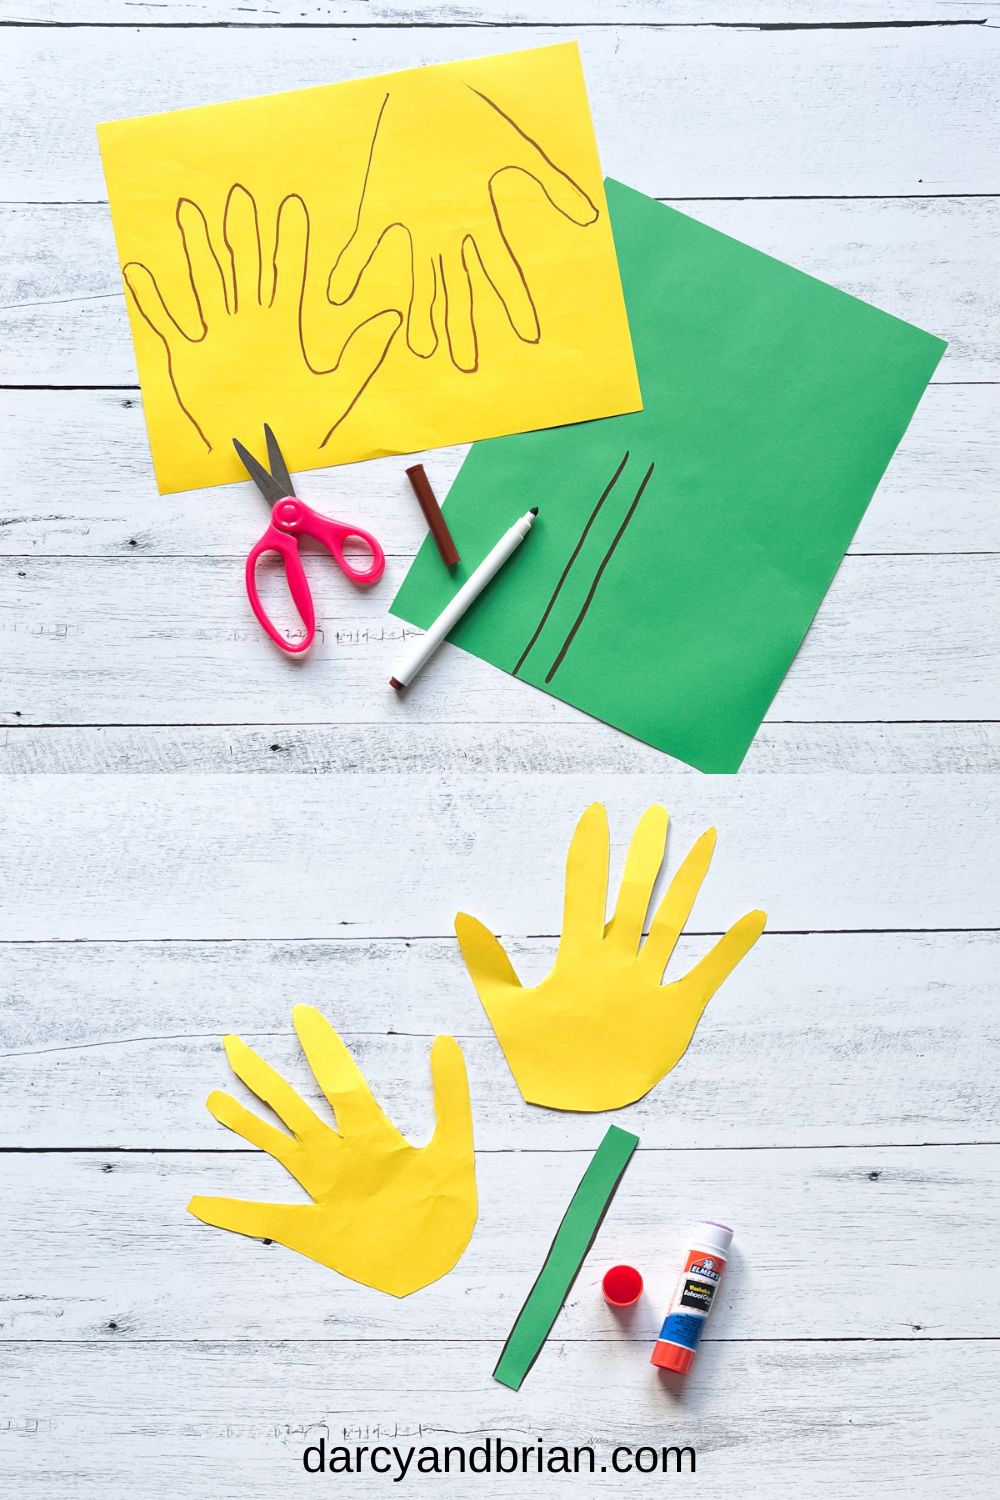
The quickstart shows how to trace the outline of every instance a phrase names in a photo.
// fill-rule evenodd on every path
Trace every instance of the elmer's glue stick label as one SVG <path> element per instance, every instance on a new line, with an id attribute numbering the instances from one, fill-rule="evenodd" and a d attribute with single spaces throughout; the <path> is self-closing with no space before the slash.
<path id="1" fill-rule="evenodd" d="M 658 1340 L 651 1356 L 651 1362 L 660 1368 L 686 1373 L 691 1367 L 726 1266 L 733 1233 L 727 1226 L 707 1222 L 697 1225 L 691 1236 L 691 1244 Z"/>

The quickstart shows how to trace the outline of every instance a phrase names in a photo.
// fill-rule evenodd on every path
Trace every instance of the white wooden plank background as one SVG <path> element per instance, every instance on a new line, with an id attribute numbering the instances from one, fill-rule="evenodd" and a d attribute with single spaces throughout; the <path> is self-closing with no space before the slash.
<path id="1" fill-rule="evenodd" d="M 6 126 L 0 142 L 0 417 L 6 462 L 0 514 L 0 1032 L 0 1477 L 27 1500 L 262 1496 L 336 1483 L 302 1474 L 302 1446 L 317 1440 L 465 1443 L 483 1440 L 696 1445 L 700 1494 L 978 1500 L 995 1492 L 1000 1324 L 997 948 L 1000 625 L 998 166 L 1000 47 L 995 9 L 953 0 L 759 0 L 560 0 L 408 6 L 371 0 L 1 0 Z M 303 672 L 276 658 L 247 619 L 240 567 L 262 516 L 246 486 L 160 499 L 152 481 L 93 128 L 96 120 L 571 38 L 580 41 L 606 171 L 947 337 L 950 350 L 740 776 L 707 779 L 447 649 L 404 707 L 382 686 L 402 637 L 384 590 L 354 597 L 314 566 L 324 638 Z M 655 797 L 674 811 L 673 854 L 714 821 L 720 850 L 678 957 L 687 962 L 747 906 L 769 908 L 769 932 L 713 1005 L 669 1083 L 619 1117 L 642 1145 L 547 1349 L 519 1396 L 488 1379 L 500 1344 L 604 1121 L 530 1109 L 521 1102 L 448 935 L 459 905 L 496 925 L 527 978 L 545 971 L 558 926 L 562 851 L 577 813 L 596 796 L 611 808 L 616 870 L 633 819 Z M 398 1305 L 272 1247 L 212 1232 L 183 1212 L 191 1192 L 288 1193 L 280 1170 L 213 1124 L 201 1101 L 227 1077 L 217 1037 L 237 1029 L 311 1092 L 288 1018 L 297 999 L 319 1002 L 342 1028 L 392 1115 L 418 1138 L 430 1129 L 426 1050 L 437 1031 L 462 1038 L 475 1102 L 482 1215 L 470 1250 L 451 1277 Z M 738 1252 L 708 1341 L 687 1384 L 659 1382 L 645 1363 L 689 1218 L 731 1214 Z M 394 584 L 421 538 L 398 459 L 313 476 L 319 506 L 355 498 L 387 543 Z M 620 1256 L 643 1266 L 651 1295 L 620 1325 L 598 1299 L 599 1274 Z M 600 1474 L 583 1481 L 504 1479 L 505 1494 L 628 1493 L 659 1481 Z M 442 492 L 462 459 L 456 449 L 425 459 Z M 458 1497 L 488 1494 L 491 1480 L 444 1480 Z M 386 1488 L 371 1476 L 346 1482 L 361 1496 Z"/>
<path id="2" fill-rule="evenodd" d="M 0 559 L 0 586 L 10 603 L 0 620 L 6 662 L 0 724 L 239 722 L 332 720 L 397 726 L 415 721 L 562 723 L 577 717 L 573 709 L 454 652 L 400 701 L 388 682 L 411 628 L 384 611 L 405 572 L 406 557 L 390 558 L 383 590 L 350 592 L 319 558 L 311 571 L 322 646 L 298 671 L 290 671 L 249 616 L 243 585 L 244 559 L 146 558 L 141 568 L 131 559 Z M 999 718 L 995 687 L 1000 677 L 1000 554 L 848 558 L 771 708 L 779 720 Z"/>
<path id="3" fill-rule="evenodd" d="M 223 0 L 90 0 L 82 14 L 77 0 L 1 0 L 0 21 L 11 20 L 23 24 L 78 26 L 175 26 L 269 28 L 294 25 L 310 29 L 342 27 L 391 27 L 526 24 L 537 22 L 539 7 L 526 0 L 519 4 L 487 0 L 464 0 L 460 5 L 428 0 L 417 9 L 382 0 L 270 0 L 257 4 Z M 797 0 L 757 0 L 751 20 L 735 18 L 728 0 L 544 0 L 544 21 L 574 29 L 595 22 L 620 29 L 631 26 L 712 25 L 754 29 L 761 24 L 795 28 L 833 22 L 863 24 L 875 20 L 910 25 L 952 24 L 974 26 L 987 24 L 993 6 L 975 4 L 975 0 L 925 0 L 918 21 L 908 0 L 880 0 L 876 8 L 869 0 L 842 0 L 814 15 Z"/>
<path id="4" fill-rule="evenodd" d="M 659 193 L 681 210 L 758 246 L 922 326 L 946 329 L 950 345 L 934 379 L 938 382 L 996 380 L 1000 361 L 996 314 L 1000 301 L 994 264 L 1000 217 L 995 197 L 942 197 L 724 200 L 692 201 L 663 193 Z M 4 274 L 0 376 L 13 385 L 50 384 L 54 371 L 62 384 L 131 386 L 136 379 L 109 218 L 103 203 L 59 203 L 0 205 L 0 220 L 12 249 Z M 74 296 L 65 296 L 67 284 L 74 284 Z"/>
<path id="5" fill-rule="evenodd" d="M 118 1344 L 134 1339 L 235 1341 L 272 1338 L 277 1330 L 272 1303 L 276 1281 L 282 1288 L 281 1332 L 286 1338 L 343 1340 L 362 1325 L 367 1337 L 389 1340 L 405 1326 L 407 1338 L 464 1337 L 502 1344 L 588 1158 L 584 1150 L 480 1153 L 478 1176 L 483 1205 L 472 1245 L 457 1270 L 405 1304 L 334 1278 L 314 1262 L 301 1266 L 284 1247 L 222 1235 L 190 1220 L 183 1207 L 191 1193 L 298 1197 L 277 1166 L 256 1152 L 103 1154 L 91 1152 L 20 1158 L 11 1173 L 7 1204 L 34 1249 L 26 1268 L 13 1243 L 0 1258 L 5 1285 L 20 1272 L 21 1297 L 1 1309 L 4 1335 L 71 1344 L 82 1340 Z M 1000 1274 L 989 1264 L 977 1279 L 976 1299 L 958 1299 L 945 1318 L 940 1305 L 942 1236 L 974 1245 L 983 1219 L 1000 1213 L 1000 1147 L 917 1149 L 902 1148 L 674 1151 L 643 1150 L 624 1180 L 613 1211 L 568 1301 L 558 1332 L 567 1339 L 610 1341 L 621 1325 L 600 1296 L 600 1276 L 625 1253 L 648 1270 L 649 1289 L 622 1331 L 648 1349 L 657 1334 L 675 1273 L 670 1263 L 684 1254 L 683 1227 L 707 1196 L 729 1203 L 740 1224 L 740 1245 L 710 1327 L 712 1341 L 769 1340 L 777 1326 L 768 1286 L 783 1284 L 780 1324 L 801 1338 L 838 1340 L 846 1327 L 865 1329 L 866 1337 L 918 1341 L 1000 1337 Z M 858 1239 L 877 1216 L 881 1253 L 894 1270 L 883 1278 L 857 1274 Z M 87 1223 L 87 1236 L 67 1267 L 66 1222 Z M 606 1123 L 596 1118 L 579 1137 L 596 1146 Z M 172 1288 L 163 1286 L 164 1263 L 186 1267 Z M 669 1199 L 680 1224 L 665 1226 L 661 1204 Z M 538 1205 L 532 1222 L 524 1217 L 525 1194 Z M 58 1219 L 49 1210 L 53 1200 L 64 1206 Z"/>
<path id="6" fill-rule="evenodd" d="M 476 1106 L 477 1143 L 482 1151 L 517 1151 L 529 1131 L 532 1149 L 576 1149 L 597 1123 L 522 1106 L 450 937 L 412 939 L 93 941 L 75 944 L 71 963 L 64 942 L 23 942 L 3 949 L 5 1006 L 0 1046 L 11 1087 L 0 1099 L 0 1145 L 56 1152 L 73 1145 L 117 1151 L 241 1151 L 242 1141 L 222 1133 L 200 1103 L 220 1080 L 218 1037 L 235 1026 L 322 1107 L 291 1030 L 290 1009 L 300 999 L 351 1016 L 350 1041 L 392 1117 L 419 1134 L 429 1129 L 429 1096 L 423 1087 L 430 1041 L 436 1031 L 457 1035 L 465 1049 Z M 1000 1029 L 994 1000 L 1000 941 L 993 931 L 767 933 L 754 960 L 720 992 L 669 1090 L 669 1108 L 656 1092 L 618 1117 L 656 1150 L 751 1148 L 755 1157 L 771 1146 L 824 1148 L 988 1142 L 1000 1103 Z M 511 954 L 524 975 L 544 971 L 552 939 L 514 939 Z M 678 959 L 690 962 L 711 939 L 695 935 L 683 940 Z"/>
<path id="7" fill-rule="evenodd" d="M 174 495 L 166 505 L 157 500 L 138 395 L 94 389 L 34 390 L 0 388 L 0 420 L 11 441 L 6 460 L 13 478 L 0 529 L 0 557 L 57 556 L 237 556 L 256 534 L 263 512 L 245 484 Z M 939 553 L 953 551 L 1000 552 L 1000 508 L 996 505 L 995 478 L 1000 458 L 1000 405 L 990 384 L 932 384 L 852 545 L 852 553 Z M 383 544 L 391 555 L 410 556 L 420 541 L 420 519 L 398 460 L 389 459 L 316 473 L 309 483 L 317 507 L 345 508 L 347 495 L 362 513 L 378 515 Z M 466 449 L 455 448 L 426 457 L 436 486 L 446 493 Z M 39 451 L 58 463 L 63 482 L 58 496 L 52 494 Z M 62 338 L 71 336 L 64 317 Z M 118 328 L 115 348 L 126 335 Z M 39 330 L 35 345 L 47 341 Z"/>
<path id="8" fill-rule="evenodd" d="M 403 1384 L 387 1370 L 385 1342 L 361 1340 L 125 1341 L 121 1344 L 14 1343 L 3 1373 L 11 1483 L 16 1492 L 71 1493 L 75 1500 L 104 1500 L 111 1493 L 147 1500 L 212 1496 L 214 1500 L 242 1500 L 247 1493 L 444 1493 L 469 1500 L 488 1492 L 513 1496 L 652 1493 L 657 1484 L 699 1493 L 876 1495 L 905 1500 L 925 1492 L 949 1500 L 990 1497 L 995 1477 L 992 1434 L 983 1417 L 997 1373 L 996 1344 L 981 1340 L 902 1346 L 895 1342 L 752 1341 L 709 1345 L 681 1394 L 642 1377 L 643 1348 L 617 1335 L 601 1343 L 550 1339 L 534 1372 L 536 1396 L 517 1395 L 492 1382 L 483 1391 L 472 1372 L 492 1362 L 498 1345 L 457 1335 L 396 1346 L 408 1373 Z M 393 1491 L 389 1478 L 370 1488 L 363 1480 L 305 1476 L 299 1466 L 303 1447 L 325 1435 L 331 1442 L 472 1444 L 495 1432 L 514 1442 L 593 1443 L 605 1464 L 613 1444 L 694 1442 L 700 1446 L 697 1476 L 663 1480 L 607 1475 L 496 1480 L 412 1477 Z M 34 1453 L 45 1447 L 52 1488 L 39 1481 Z M 789 1473 L 799 1454 L 801 1489 L 789 1490 Z M 127 1472 L 127 1489 L 110 1489 Z"/>
<path id="9" fill-rule="evenodd" d="M 659 27 L 452 25 L 442 28 L 407 25 L 382 29 L 208 28 L 192 38 L 188 27 L 10 27 L 6 39 L 8 127 L 0 140 L 0 168 L 6 195 L 17 200 L 102 200 L 104 189 L 93 124 L 98 120 L 242 97 L 249 92 L 266 93 L 427 63 L 579 39 L 604 169 L 654 195 L 708 197 L 813 194 L 993 193 L 1000 131 L 994 102 L 1000 32 L 994 25 L 771 30 L 691 26 Z M 81 55 L 100 62 L 81 68 Z"/>

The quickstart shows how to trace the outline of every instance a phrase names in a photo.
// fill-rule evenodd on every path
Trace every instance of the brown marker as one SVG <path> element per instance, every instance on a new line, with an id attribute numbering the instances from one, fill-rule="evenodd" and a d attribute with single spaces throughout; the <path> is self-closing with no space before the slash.
<path id="1" fill-rule="evenodd" d="M 461 560 L 451 534 L 423 467 L 419 463 L 407 469 L 406 473 L 423 512 L 429 528 L 442 558 L 449 567 L 454 566 Z"/>

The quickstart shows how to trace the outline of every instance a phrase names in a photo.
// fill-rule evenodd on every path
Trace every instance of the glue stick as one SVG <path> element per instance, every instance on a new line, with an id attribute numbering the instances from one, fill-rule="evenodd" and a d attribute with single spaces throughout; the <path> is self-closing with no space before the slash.
<path id="1" fill-rule="evenodd" d="M 691 1368 L 726 1265 L 733 1232 L 729 1227 L 710 1221 L 697 1224 L 691 1234 L 689 1250 L 666 1317 L 651 1356 L 651 1363 L 660 1368 L 684 1374 Z"/>

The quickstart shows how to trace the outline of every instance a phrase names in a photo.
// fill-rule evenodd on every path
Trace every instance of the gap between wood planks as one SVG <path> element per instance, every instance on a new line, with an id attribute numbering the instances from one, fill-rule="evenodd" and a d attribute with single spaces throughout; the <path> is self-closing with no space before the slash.
<path id="1" fill-rule="evenodd" d="M 127 1337 L 113 1341 L 106 1338 L 84 1339 L 2 1339 L 2 1347 L 19 1346 L 30 1348 L 47 1345 L 58 1347 L 104 1347 L 113 1342 L 133 1345 L 201 1346 L 244 1349 L 249 1345 L 262 1347 L 298 1345 L 359 1344 L 457 1344 L 480 1345 L 496 1349 L 499 1338 L 480 1337 L 401 1335 L 394 1334 L 381 1337 L 352 1335 L 340 1337 L 312 1338 L 295 1337 L 281 1338 L 250 1337 L 246 1339 L 198 1338 Z M 801 1336 L 748 1338 L 704 1336 L 703 1344 L 787 1345 L 792 1344 L 919 1344 L 1000 1342 L 1000 1335 L 915 1337 L 912 1333 L 893 1336 Z M 636 1336 L 621 1332 L 613 1335 L 584 1337 L 557 1335 L 552 1341 L 561 1344 L 638 1344 L 648 1346 L 652 1340 L 647 1336 Z"/>
<path id="2" fill-rule="evenodd" d="M 43 383 L 27 384 L 0 382 L 0 391 L 65 393 L 77 391 L 108 392 L 121 392 L 138 396 L 142 394 L 140 385 L 66 384 Z M 948 380 L 932 379 L 928 385 L 938 387 L 950 387 L 977 386 L 990 387 L 1000 384 L 1000 381 L 986 380 Z M 57 305 L 51 302 L 9 304 L 0 307 L 0 311 L 19 309 L 24 307 Z M 94 297 L 67 299 L 73 301 L 86 301 L 107 300 L 119 294 L 115 293 Z M 407 456 L 401 453 L 399 457 Z"/>
<path id="3" fill-rule="evenodd" d="M 0 383 L 0 390 L 43 392 L 87 391 L 140 393 L 139 384 L 131 385 L 74 384 L 63 385 L 49 383 L 41 384 L 17 384 L 9 383 Z M 934 379 L 929 384 L 936 386 L 992 386 L 1000 384 L 1000 381 L 986 380 L 960 380 L 948 381 Z M 102 300 L 97 298 L 84 298 L 72 300 Z M 17 304 L 20 306 L 53 304 Z"/>
<path id="4" fill-rule="evenodd" d="M 997 1148 L 1000 1140 L 933 1141 L 918 1142 L 889 1142 L 805 1145 L 781 1144 L 686 1146 L 640 1146 L 635 1149 L 650 1155 L 657 1154 L 745 1152 L 828 1151 L 887 1151 L 941 1149 Z M 261 1155 L 260 1149 L 253 1147 L 137 1147 L 115 1145 L 109 1146 L 0 1146 L 0 1156 L 67 1155 L 206 1156 Z M 518 1147 L 476 1147 L 476 1156 L 525 1155 L 563 1156 L 570 1155 L 594 1156 L 592 1147 Z"/>
<path id="5" fill-rule="evenodd" d="M 341 942 L 362 943 L 403 943 L 411 947 L 415 943 L 452 941 L 453 933 L 444 932 L 427 934 L 366 934 L 361 937 L 347 932 L 321 936 L 254 936 L 212 937 L 171 935 L 118 938 L 99 937 L 45 938 L 21 938 L 0 940 L 0 952 L 10 948 L 38 946 L 141 945 L 195 944 L 199 945 L 242 944 L 327 944 Z M 810 929 L 765 929 L 758 941 L 780 937 L 808 937 L 885 935 L 986 934 L 1000 932 L 1000 928 L 973 926 L 969 927 L 917 927 Z M 502 932 L 496 935 L 505 940 L 558 942 L 561 933 L 530 932 L 514 934 Z M 721 929 L 715 931 L 684 929 L 685 938 L 721 937 Z M 389 1035 L 422 1035 L 390 1030 Z M 339 927 L 354 925 L 341 921 Z"/>
<path id="6" fill-rule="evenodd" d="M 331 719 L 314 721 L 299 720 L 275 724 L 270 720 L 217 723 L 202 720 L 157 722 L 142 721 L 130 722 L 104 720 L 88 722 L 45 721 L 0 726 L 5 731 L 48 731 L 77 732 L 83 730 L 116 731 L 126 730 L 147 731 L 165 730 L 175 734 L 179 729 L 222 733 L 239 729 L 266 730 L 295 734 L 306 729 L 366 730 L 387 728 L 384 721 L 355 720 L 347 724 L 341 720 Z M 1000 724 L 1000 719 L 978 718 L 792 720 L 767 719 L 767 727 L 841 728 L 875 726 L 895 727 L 940 725 L 986 727 Z M 525 721 L 523 725 L 513 720 L 472 720 L 448 719 L 446 728 L 501 729 L 538 727 L 534 721 Z M 992 553 L 972 554 L 937 552 L 922 554 L 853 554 L 869 556 L 905 556 L 997 555 Z M 91 554 L 71 554 L 71 560 L 89 561 Z M 67 554 L 43 554 L 46 560 L 58 561 Z M 272 743 L 270 751 L 279 754 L 285 747 Z M 139 554 L 153 560 L 163 560 L 156 555 Z M 15 559 L 28 555 L 6 554 Z M 14 710 L 15 716 L 20 717 L 22 711 Z M 29 554 L 35 559 L 40 554 Z"/>
<path id="7" fill-rule="evenodd" d="M 818 201 L 882 201 L 940 199 L 992 199 L 998 197 L 1000 192 L 980 192 L 877 193 L 795 194 L 791 193 L 744 195 L 674 195 L 667 197 L 652 195 L 657 202 L 671 204 L 676 203 Z M 0 199 L 0 207 L 108 207 L 108 200 L 50 200 Z M 74 387 L 81 389 L 138 389 L 134 386 L 99 386 L 95 387 Z M 46 303 L 25 303 L 16 306 L 51 305 Z M 7 387 L 17 389 L 44 389 L 48 387 Z M 66 300 L 99 300 L 95 298 Z M 119 295 L 115 293 L 101 296 Z"/>
<path id="8" fill-rule="evenodd" d="M 530 20 L 380 21 L 176 21 L 0 20 L 0 29 L 149 30 L 371 30 L 380 31 L 458 29 L 466 30 L 515 29 L 624 30 L 656 30 L 725 29 L 767 32 L 784 32 L 826 30 L 866 30 L 974 27 L 990 27 L 989 17 L 898 20 L 817 21 L 813 22 L 693 21 L 684 22 L 634 21 L 552 21 L 539 16 Z"/>
<path id="9" fill-rule="evenodd" d="M 231 553 L 215 552 L 208 559 L 203 551 L 187 554 L 178 552 L 162 553 L 143 552 L 114 554 L 73 553 L 69 552 L 46 553 L 33 550 L 25 553 L 5 552 L 2 556 L 8 560 L 36 560 L 83 561 L 97 563 L 131 563 L 136 556 L 150 560 L 231 562 L 244 560 L 245 550 L 239 550 Z M 887 550 L 873 551 L 852 550 L 848 555 L 852 558 L 898 557 L 907 559 L 926 557 L 990 557 L 1000 555 L 996 549 L 937 548 L 932 550 L 896 552 Z M 416 556 L 413 551 L 394 551 L 386 549 L 385 554 L 386 560 L 411 560 Z M 17 516 L 0 519 L 0 528 L 22 522 L 31 517 Z M 976 720 L 910 721 L 905 722 L 961 722 L 974 723 L 997 722 Z M 903 721 L 838 721 L 829 722 L 877 722 L 898 723 Z M 811 724 L 818 721 L 773 721 L 769 723 L 790 722 L 807 722 Z M 35 724 L 35 728 L 58 727 L 53 725 Z M 76 725 L 72 727 L 105 727 L 97 725 L 89 726 Z M 140 727 L 117 724 L 115 727 Z M 148 728 L 164 726 L 144 725 Z M 300 721 L 296 721 L 298 727 L 302 727 Z M 340 722 L 331 720 L 330 725 Z M 170 727 L 193 727 L 174 725 Z M 49 517 L 54 521 L 60 517 Z"/>

